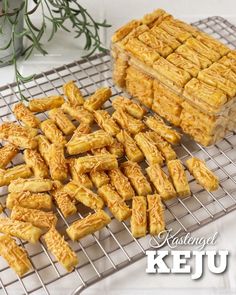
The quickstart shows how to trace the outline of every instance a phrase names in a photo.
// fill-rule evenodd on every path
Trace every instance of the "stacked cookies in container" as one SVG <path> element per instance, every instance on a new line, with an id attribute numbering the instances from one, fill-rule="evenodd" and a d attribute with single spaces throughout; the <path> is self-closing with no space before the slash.
<path id="1" fill-rule="evenodd" d="M 223 138 L 228 131 L 234 130 L 236 122 L 234 117 L 236 104 L 236 52 L 214 38 L 179 20 L 159 8 L 152 13 L 144 16 L 141 20 L 133 20 L 116 31 L 112 38 L 112 55 L 114 60 L 113 69 L 113 78 L 116 85 L 123 89 L 171 123 L 182 128 L 182 130 L 203 145 L 208 146 Z"/>

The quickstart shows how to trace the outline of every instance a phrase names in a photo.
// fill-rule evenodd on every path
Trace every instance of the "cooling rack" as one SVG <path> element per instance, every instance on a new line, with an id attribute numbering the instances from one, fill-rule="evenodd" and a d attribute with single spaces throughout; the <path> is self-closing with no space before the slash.
<path id="1" fill-rule="evenodd" d="M 150 248 L 149 242 L 150 236 L 139 239 L 132 238 L 128 222 L 119 223 L 114 218 L 112 221 L 106 228 L 75 243 L 68 241 L 79 257 L 79 265 L 73 272 L 68 274 L 54 259 L 45 247 L 42 241 L 36 245 L 31 245 L 25 242 L 18 241 L 27 251 L 33 266 L 33 270 L 21 278 L 16 275 L 0 257 L 0 294 L 53 294 L 59 285 L 61 291 L 65 288 L 65 293 L 79 294 L 82 290 L 131 264 L 145 256 L 145 251 Z M 192 195 L 186 198 L 172 200 L 165 203 L 165 214 L 167 229 L 180 230 L 179 235 L 193 231 L 223 216 L 236 209 L 236 134 L 232 132 L 227 135 L 225 139 L 213 146 L 205 148 L 185 137 L 180 145 L 175 147 L 178 157 L 184 162 L 189 156 L 195 156 L 203 158 L 220 179 L 220 188 L 215 192 L 209 193 L 196 184 L 192 177 L 188 174 Z M 122 93 L 112 84 L 111 69 L 111 62 L 109 52 L 95 55 L 95 56 L 68 64 L 35 76 L 34 80 L 20 86 L 24 95 L 28 99 L 62 93 L 61 85 L 70 80 L 75 80 L 85 96 L 89 95 L 102 85 L 106 85 L 112 88 L 113 96 Z M 211 17 L 194 23 L 195 26 L 221 40 L 232 48 L 236 48 L 236 27 L 221 17 Z M 16 121 L 11 108 L 19 99 L 19 94 L 15 83 L 0 87 L 0 121 Z M 82 206 L 79 210 L 79 216 L 75 216 L 65 219 L 58 209 L 59 220 L 58 227 L 61 233 L 65 233 L 67 226 L 87 212 Z M 7 190 L 3 187 L 0 191 L 0 202 L 5 203 Z M 22 154 L 19 154 L 10 165 L 19 164 L 23 162 Z M 47 113 L 38 115 L 42 121 L 47 118 Z M 111 108 L 112 99 L 104 105 L 107 109 Z M 3 214 L 10 215 L 6 209 Z"/>

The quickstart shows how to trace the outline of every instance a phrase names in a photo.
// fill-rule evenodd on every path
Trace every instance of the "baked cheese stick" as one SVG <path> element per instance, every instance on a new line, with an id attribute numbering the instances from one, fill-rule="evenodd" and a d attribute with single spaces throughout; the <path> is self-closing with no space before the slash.
<path id="1" fill-rule="evenodd" d="M 69 226 L 66 231 L 71 240 L 74 241 L 78 240 L 90 234 L 92 234 L 101 229 L 111 222 L 111 220 L 109 216 L 106 212 L 102 210 L 98 210 L 95 214 L 91 214 L 82 219 L 76 221 Z"/>
<path id="2" fill-rule="evenodd" d="M 80 184 L 76 182 L 72 181 L 68 183 L 63 187 L 62 191 L 67 193 L 71 198 L 72 199 L 74 199 L 80 202 L 86 206 L 94 210 L 101 209 L 104 207 L 104 203 L 102 199 L 96 194 L 92 191 Z"/>
<path id="3" fill-rule="evenodd" d="M 148 195 L 147 198 L 148 206 L 149 226 L 149 233 L 152 235 L 157 235 L 165 230 L 165 229 L 164 209 L 161 201 L 161 197 L 157 194 L 153 194 L 155 195 Z"/>
<path id="4" fill-rule="evenodd" d="M 47 247 L 50 252 L 54 255 L 57 260 L 68 272 L 72 271 L 74 267 L 76 267 L 78 263 L 78 259 L 76 254 L 65 240 L 63 236 L 61 236 L 57 230 L 53 227 L 43 236 L 43 237 Z"/>
<path id="5" fill-rule="evenodd" d="M 70 195 L 62 189 L 62 185 L 59 181 L 59 186 L 55 189 L 52 192 L 53 199 L 55 200 L 57 206 L 61 211 L 64 217 L 66 218 L 76 213 L 77 211 L 77 209 L 75 205 L 71 199 Z"/>
<path id="6" fill-rule="evenodd" d="M 180 142 L 181 136 L 178 132 L 173 129 L 165 124 L 164 122 L 159 116 L 155 115 L 155 117 L 150 117 L 152 116 L 147 117 L 146 121 L 145 122 L 146 124 L 149 128 L 157 133 L 167 141 L 172 144 L 176 144 Z"/>
<path id="7" fill-rule="evenodd" d="M 52 212 L 45 212 L 41 210 L 25 208 L 20 206 L 14 206 L 11 212 L 11 219 L 26 222 L 28 222 L 37 227 L 42 228 L 51 228 L 52 226 L 56 226 L 57 220 L 57 219 L 56 215 Z"/>
<path id="8" fill-rule="evenodd" d="M 130 115 L 122 109 L 120 108 L 115 111 L 112 116 L 121 127 L 121 128 L 126 130 L 130 133 L 132 134 L 136 134 L 140 132 L 144 129 L 145 129 L 145 125 L 143 124 L 141 120 L 137 119 Z"/>
<path id="9" fill-rule="evenodd" d="M 111 183 L 115 188 L 123 200 L 128 200 L 132 199 L 135 194 L 133 189 L 127 177 L 123 174 L 119 168 L 108 171 L 108 174 L 111 180 Z"/>
<path id="10" fill-rule="evenodd" d="M 37 137 L 38 145 L 38 149 L 40 154 L 44 160 L 48 165 L 49 162 L 49 158 L 48 153 L 50 145 L 50 143 L 47 138 L 46 136 L 42 135 L 38 135 Z"/>
<path id="11" fill-rule="evenodd" d="M 29 107 L 30 111 L 35 112 L 43 112 L 47 111 L 51 109 L 60 107 L 64 102 L 64 98 L 61 96 L 48 96 L 48 97 L 36 99 L 33 99 L 29 101 Z"/>
<path id="12" fill-rule="evenodd" d="M 109 183 L 110 181 L 109 177 L 108 176 L 105 171 L 91 171 L 90 173 L 90 177 L 92 181 L 96 188 L 98 188 L 104 185 Z M 109 156 L 109 152 L 105 149 L 107 148 L 102 148 L 100 149 L 96 149 L 92 150 L 92 154 L 95 155 L 104 154 L 108 154 Z"/>
<path id="13" fill-rule="evenodd" d="M 6 260 L 9 265 L 16 273 L 20 278 L 32 268 L 32 266 L 28 258 L 27 253 L 22 247 L 18 246 L 14 239 L 7 235 L 2 235 L 4 236 L 0 236 L 0 256 L 1 256 Z"/>
<path id="14" fill-rule="evenodd" d="M 207 167 L 204 161 L 194 157 L 189 159 L 186 162 L 188 169 L 190 172 L 201 186 L 205 188 L 206 190 L 211 191 L 217 190 L 219 186 L 219 180 L 217 176 L 210 170 Z"/>
<path id="15" fill-rule="evenodd" d="M 115 32 L 112 37 L 112 41 L 113 43 L 117 42 L 121 40 L 131 32 L 131 31 L 141 25 L 141 21 L 137 20 L 131 20 L 131 21 L 121 27 L 117 30 Z"/>
<path id="16" fill-rule="evenodd" d="M 19 151 L 17 147 L 15 145 L 11 144 L 6 144 L 6 145 L 0 148 L 0 168 L 3 169 L 9 164 L 12 159 L 16 156 Z"/>
<path id="17" fill-rule="evenodd" d="M 176 191 L 178 195 L 178 196 L 183 197 L 190 195 L 190 188 L 189 186 L 187 177 L 185 173 L 184 168 L 180 160 L 176 159 L 177 160 L 172 160 L 167 163 L 168 170 L 170 175 Z"/>
<path id="18" fill-rule="evenodd" d="M 98 188 L 104 185 L 109 183 L 110 181 L 110 180 L 107 174 L 103 171 L 91 171 L 90 174 L 89 174 L 93 184 L 94 184 L 96 188 Z"/>
<path id="19" fill-rule="evenodd" d="M 70 105 L 73 106 L 79 106 L 84 104 L 84 99 L 79 88 L 77 86 L 73 81 L 69 81 L 63 85 L 63 91 L 65 95 L 69 101 Z"/>
<path id="20" fill-rule="evenodd" d="M 145 236 L 147 231 L 147 208 L 146 197 L 140 196 L 135 196 L 132 200 L 132 210 L 131 223 L 130 221 L 131 226 L 131 230 L 133 237 L 137 238 Z"/>
<path id="21" fill-rule="evenodd" d="M 27 165 L 27 166 L 31 168 L 33 172 L 35 177 L 42 178 L 48 178 L 49 174 L 48 168 L 46 164 L 41 156 L 38 151 L 30 149 L 26 149 L 24 152 L 24 159 Z"/>
<path id="22" fill-rule="evenodd" d="M 62 133 L 57 127 L 54 122 L 50 119 L 48 119 L 44 121 L 40 124 L 40 127 L 42 131 L 49 140 L 53 143 L 62 144 L 60 145 L 65 145 L 67 141 L 66 140 Z"/>
<path id="23" fill-rule="evenodd" d="M 111 184 L 108 184 L 103 186 L 98 189 L 98 193 L 103 199 L 109 209 L 117 220 L 121 222 L 129 218 L 131 214 L 131 211 L 127 205 L 114 188 Z"/>
<path id="24" fill-rule="evenodd" d="M 214 62 L 220 59 L 221 56 L 220 55 L 218 52 L 208 47 L 203 43 L 199 40 L 195 38 L 190 38 L 184 43 L 188 46 L 199 53 L 200 54 L 204 56 L 210 60 L 210 61 Z"/>
<path id="25" fill-rule="evenodd" d="M 122 143 L 121 143 L 116 139 L 114 139 L 112 144 L 111 145 L 106 147 L 109 153 L 110 153 L 118 157 L 119 158 L 123 157 L 124 155 L 124 147 Z"/>
<path id="26" fill-rule="evenodd" d="M 105 131 L 112 136 L 116 136 L 120 131 L 120 129 L 116 122 L 113 120 L 108 112 L 104 110 L 96 110 L 98 111 L 94 111 L 93 115 L 94 115 L 95 120 L 99 127 Z"/>
<path id="27" fill-rule="evenodd" d="M 145 110 L 138 104 L 127 98 L 121 96 L 117 96 L 112 102 L 112 105 L 116 110 L 120 108 L 124 109 L 124 110 L 132 116 L 138 119 L 142 119 L 145 113 Z"/>
<path id="28" fill-rule="evenodd" d="M 132 137 L 124 130 L 121 131 L 121 132 L 117 134 L 117 140 L 124 145 L 125 153 L 130 161 L 136 162 L 140 162 L 144 159 L 144 155 L 143 154 Z"/>
<path id="29" fill-rule="evenodd" d="M 176 38 L 168 33 L 164 30 L 158 26 L 153 26 L 151 30 L 150 31 L 152 34 L 160 40 L 164 42 L 168 45 L 174 50 L 178 48 L 181 44 Z"/>
<path id="30" fill-rule="evenodd" d="M 93 187 L 93 183 L 92 182 L 87 174 L 82 174 L 78 173 L 77 168 L 76 170 L 75 159 L 73 158 L 67 160 L 69 164 L 69 169 L 72 179 L 76 182 L 77 182 L 90 189 Z"/>
<path id="31" fill-rule="evenodd" d="M 0 169 L 0 186 L 9 185 L 12 180 L 15 180 L 19 178 L 27 178 L 31 176 L 32 176 L 32 172 L 30 168 L 26 165 L 25 164 L 21 164 L 5 170 L 4 169 Z"/>
<path id="32" fill-rule="evenodd" d="M 24 127 L 11 122 L 5 122 L 7 123 L 3 123 L 0 127 L 0 139 L 5 140 L 12 144 L 16 145 L 17 147 L 24 148 L 36 148 L 37 144 L 37 140 L 33 137 L 39 132 L 35 129 L 27 127 Z"/>
<path id="33" fill-rule="evenodd" d="M 102 147 L 111 145 L 113 143 L 113 139 L 109 134 L 102 130 L 99 130 L 92 133 L 87 134 L 76 137 L 71 140 L 66 144 L 67 150 L 70 155 L 73 155 L 86 152 L 92 149 L 102 148 Z"/>
<path id="34" fill-rule="evenodd" d="M 13 112 L 16 118 L 21 121 L 27 126 L 33 128 L 39 127 L 40 121 L 25 105 L 21 102 L 14 106 L 14 108 Z"/>
<path id="35" fill-rule="evenodd" d="M 74 125 L 64 113 L 62 109 L 60 108 L 55 108 L 51 110 L 50 110 L 48 114 L 49 114 L 49 118 L 52 119 L 52 120 L 65 135 L 69 135 L 73 133 L 73 132 L 76 128 Z"/>
<path id="36" fill-rule="evenodd" d="M 86 173 L 92 171 L 98 171 L 109 170 L 113 169 L 118 168 L 118 164 L 116 156 L 113 155 L 103 154 L 100 155 L 88 156 L 81 157 L 76 159 L 75 162 L 75 166 L 79 174 L 80 173 Z"/>
<path id="37" fill-rule="evenodd" d="M 88 125 L 92 124 L 94 119 L 93 120 L 93 115 L 87 110 L 82 106 L 72 106 L 68 103 L 64 103 L 61 107 L 64 112 L 74 119 L 82 123 L 82 122 L 88 124 Z"/>
<path id="38" fill-rule="evenodd" d="M 167 200 L 176 197 L 176 192 L 173 186 L 168 177 L 157 163 L 147 168 L 146 169 L 148 175 L 151 181 L 154 185 L 158 193 L 161 195 L 162 199 Z"/>
<path id="39" fill-rule="evenodd" d="M 27 241 L 30 243 L 34 243 L 38 242 L 39 239 L 42 234 L 42 230 L 39 228 L 34 226 L 30 223 L 28 222 L 24 222 L 7 218 L 0 218 L 0 232 L 5 234 L 19 238 Z"/>
<path id="40" fill-rule="evenodd" d="M 50 147 L 48 152 L 49 162 L 50 174 L 53 180 L 63 181 L 67 179 L 67 173 L 68 171 L 66 161 L 64 154 L 64 148 L 63 146 L 59 144 L 53 143 Z"/>
<path id="41" fill-rule="evenodd" d="M 149 165 L 158 164 L 163 165 L 163 158 L 161 154 L 157 148 L 155 142 L 145 133 L 137 133 L 134 138 L 139 147 L 142 151 L 145 156 L 146 160 L 148 161 Z"/>
<path id="42" fill-rule="evenodd" d="M 89 97 L 85 102 L 84 104 L 84 108 L 91 112 L 101 108 L 104 103 L 111 97 L 112 93 L 110 88 L 108 87 L 104 87 L 97 89 L 94 94 Z"/>
<path id="43" fill-rule="evenodd" d="M 129 161 L 128 161 L 121 164 L 121 167 L 124 173 L 128 178 L 133 186 L 138 195 L 142 195 L 145 196 L 148 194 L 152 193 L 152 189 L 150 184 L 146 178 L 143 174 L 141 168 L 137 163 Z"/>
<path id="44" fill-rule="evenodd" d="M 79 124 L 79 125 L 74 132 L 71 138 L 71 140 L 75 137 L 80 137 L 82 135 L 91 133 L 92 129 L 91 128 L 88 124 L 82 122 L 82 123 Z"/>
<path id="45" fill-rule="evenodd" d="M 157 147 L 160 151 L 167 162 L 171 160 L 177 159 L 176 158 L 177 156 L 175 152 L 169 143 L 160 136 L 154 131 L 148 131 L 150 132 L 146 132 L 146 135 L 150 137 L 155 143 Z"/>
<path id="46" fill-rule="evenodd" d="M 9 184 L 8 191 L 11 192 L 16 192 L 14 193 L 26 191 L 37 193 L 49 191 L 52 189 L 52 180 L 48 179 L 32 178 L 28 179 L 18 178 L 15 180 L 11 181 L 10 186 Z"/>
<path id="47" fill-rule="evenodd" d="M 24 191 L 26 192 L 16 192 L 18 193 L 13 192 L 8 194 L 6 201 L 6 206 L 7 208 L 13 210 L 11 209 L 15 206 L 19 206 L 31 209 L 41 209 L 50 210 L 52 207 L 52 201 L 51 196 L 46 193 L 32 193 L 28 191 Z"/>

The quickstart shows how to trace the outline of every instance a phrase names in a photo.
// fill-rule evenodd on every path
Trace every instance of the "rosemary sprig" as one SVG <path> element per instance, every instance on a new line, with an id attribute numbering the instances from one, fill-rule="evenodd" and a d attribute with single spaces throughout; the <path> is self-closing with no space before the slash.
<path id="1" fill-rule="evenodd" d="M 46 33 L 46 29 L 49 25 L 51 29 L 47 39 L 51 41 L 60 28 L 61 29 L 73 33 L 75 38 L 83 36 L 85 37 L 84 49 L 89 52 L 85 55 L 87 57 L 94 53 L 96 50 L 103 51 L 107 50 L 103 46 L 99 34 L 99 30 L 110 26 L 105 21 L 101 23 L 96 21 L 83 6 L 79 4 L 77 0 L 33 0 L 34 6 L 30 11 L 28 5 L 30 0 L 23 0 L 19 8 L 11 10 L 9 4 L 11 0 L 3 0 L 3 9 L 1 17 L 3 17 L 2 28 L 0 25 L 0 35 L 4 33 L 3 26 L 8 22 L 12 28 L 10 42 L 0 49 L 1 50 L 5 50 L 12 47 L 12 57 L 10 61 L 14 66 L 15 72 L 15 76 L 19 93 L 22 99 L 26 99 L 21 90 L 20 84 L 31 81 L 35 75 L 33 75 L 26 77 L 22 76 L 18 68 L 16 55 L 15 42 L 17 38 L 25 38 L 29 40 L 29 45 L 23 50 L 23 54 L 26 59 L 32 54 L 33 50 L 36 50 L 45 56 L 47 53 L 42 42 L 42 38 Z M 42 17 L 41 22 L 39 26 L 36 26 L 31 19 L 32 15 L 40 10 Z M 24 30 L 19 33 L 15 31 L 18 24 L 21 12 L 23 13 L 24 21 Z"/>

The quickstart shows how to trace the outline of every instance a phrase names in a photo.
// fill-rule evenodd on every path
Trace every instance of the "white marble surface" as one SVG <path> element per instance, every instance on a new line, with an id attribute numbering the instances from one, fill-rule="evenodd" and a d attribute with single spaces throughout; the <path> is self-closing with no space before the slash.
<path id="1" fill-rule="evenodd" d="M 149 275 L 145 273 L 146 263 L 146 259 L 143 259 L 129 267 L 105 280 L 87 289 L 83 294 L 97 294 L 99 293 L 113 295 L 124 294 L 131 295 L 152 294 L 165 295 L 169 294 L 182 295 L 191 293 L 192 295 L 213 294 L 236 294 L 236 229 L 235 225 L 236 211 L 227 216 L 211 224 L 194 233 L 195 236 L 208 235 L 217 231 L 221 234 L 217 241 L 216 249 L 226 249 L 230 251 L 229 265 L 227 271 L 222 275 L 214 275 L 206 271 L 204 275 L 200 280 L 192 281 L 189 275 Z M 161 0 L 157 1 L 151 0 L 121 0 L 117 1 L 105 0 L 80 0 L 92 13 L 94 17 L 105 18 L 113 25 L 106 33 L 102 32 L 103 39 L 108 47 L 109 41 L 112 31 L 131 18 L 140 17 L 158 7 L 162 7 L 176 16 L 188 21 L 192 21 L 209 16 L 218 15 L 226 18 L 236 25 L 236 0 Z M 61 32 L 51 43 L 45 44 L 50 55 L 43 57 L 36 52 L 28 61 L 19 60 L 20 68 L 23 74 L 30 74 L 40 72 L 80 58 L 81 54 L 80 45 L 80 41 L 73 39 L 71 35 Z M 12 66 L 0 68 L 0 85 L 14 81 L 14 75 Z M 63 280 L 61 284 L 58 282 L 53 290 L 52 294 L 68 294 L 67 287 L 76 286 L 76 281 Z"/>

